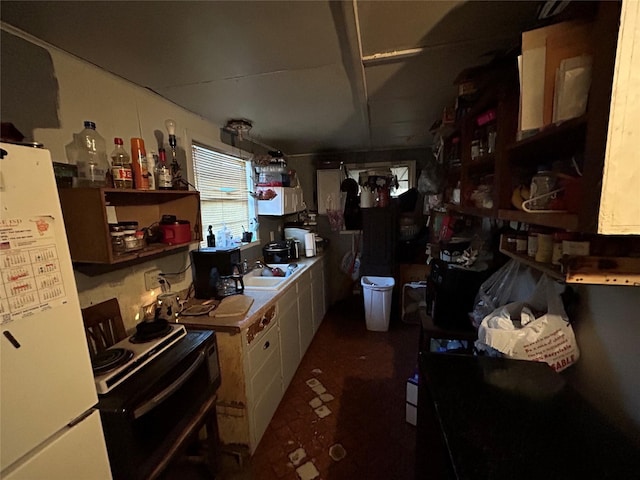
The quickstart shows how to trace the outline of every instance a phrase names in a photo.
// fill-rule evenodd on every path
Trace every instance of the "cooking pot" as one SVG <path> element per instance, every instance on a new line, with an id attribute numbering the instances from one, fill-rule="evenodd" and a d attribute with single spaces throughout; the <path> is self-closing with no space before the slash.
<path id="1" fill-rule="evenodd" d="M 263 254 L 264 262 L 268 264 L 271 263 L 287 263 L 298 258 L 296 244 L 294 240 L 286 240 L 282 241 L 278 241 L 270 242 L 263 247 Z"/>
<path id="2" fill-rule="evenodd" d="M 191 233 L 190 222 L 186 220 L 181 220 L 169 221 L 165 220 L 160 223 L 159 227 L 162 234 L 162 242 L 171 245 L 181 244 L 190 242 L 192 238 Z"/>

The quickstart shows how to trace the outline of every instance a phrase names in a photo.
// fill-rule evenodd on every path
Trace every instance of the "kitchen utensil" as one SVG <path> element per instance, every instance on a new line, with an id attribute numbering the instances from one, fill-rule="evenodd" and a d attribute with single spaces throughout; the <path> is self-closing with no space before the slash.
<path id="1" fill-rule="evenodd" d="M 180 307 L 179 297 L 176 293 L 172 292 L 158 294 L 156 305 L 155 320 L 159 319 L 173 322 L 180 312 L 181 306 Z"/>
<path id="2" fill-rule="evenodd" d="M 215 310 L 213 316 L 217 318 L 222 318 L 229 319 L 233 318 L 242 319 L 247 313 L 255 300 L 251 297 L 243 295 L 237 295 L 224 298 Z"/>

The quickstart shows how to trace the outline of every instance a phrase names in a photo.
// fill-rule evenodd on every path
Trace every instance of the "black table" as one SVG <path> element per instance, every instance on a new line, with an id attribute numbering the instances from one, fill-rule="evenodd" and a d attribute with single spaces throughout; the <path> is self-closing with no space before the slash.
<path id="1" fill-rule="evenodd" d="M 487 479 L 521 480 L 526 479 L 640 479 L 640 450 L 637 445 L 614 428 L 608 420 L 567 384 L 562 376 L 543 363 L 476 356 L 421 353 L 419 359 L 420 377 L 416 478 L 432 478 L 430 471 L 439 454 L 447 464 L 445 475 L 451 478 L 476 480 Z M 434 426 L 440 429 L 443 441 L 440 451 L 424 439 L 433 436 Z"/>

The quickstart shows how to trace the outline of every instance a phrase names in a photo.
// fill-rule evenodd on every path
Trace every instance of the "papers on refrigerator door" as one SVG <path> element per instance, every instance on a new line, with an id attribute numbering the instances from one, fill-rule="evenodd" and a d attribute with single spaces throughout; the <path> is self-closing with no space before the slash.
<path id="1" fill-rule="evenodd" d="M 52 216 L 38 216 L 27 218 L 5 219 L 0 220 L 0 263 L 1 269 L 0 294 L 0 323 L 2 324 L 65 304 L 67 300 L 55 237 L 55 222 Z"/>

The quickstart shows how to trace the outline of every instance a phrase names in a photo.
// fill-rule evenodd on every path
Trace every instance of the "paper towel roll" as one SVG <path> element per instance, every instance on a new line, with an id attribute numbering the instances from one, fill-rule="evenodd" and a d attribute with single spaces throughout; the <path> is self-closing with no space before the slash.
<path id="1" fill-rule="evenodd" d="M 316 255 L 315 233 L 308 233 L 304 235 L 305 245 L 305 251 L 306 257 L 312 257 Z"/>

